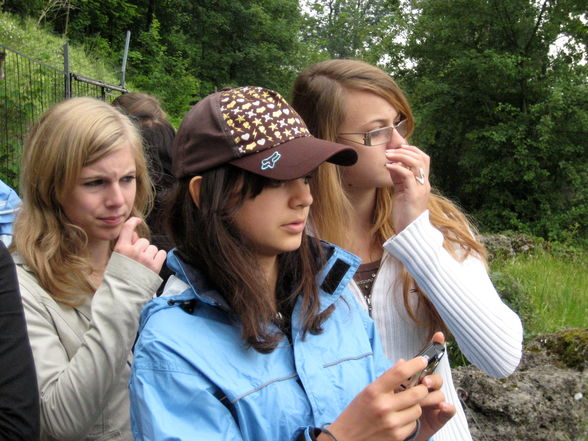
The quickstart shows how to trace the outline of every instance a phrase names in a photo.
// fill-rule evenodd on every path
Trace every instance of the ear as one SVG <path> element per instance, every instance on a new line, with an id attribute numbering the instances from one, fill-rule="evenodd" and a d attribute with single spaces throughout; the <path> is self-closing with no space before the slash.
<path id="1" fill-rule="evenodd" d="M 189 187 L 189 191 L 193 201 L 196 206 L 199 207 L 200 205 L 200 193 L 202 178 L 202 176 L 195 176 L 190 180 Z"/>

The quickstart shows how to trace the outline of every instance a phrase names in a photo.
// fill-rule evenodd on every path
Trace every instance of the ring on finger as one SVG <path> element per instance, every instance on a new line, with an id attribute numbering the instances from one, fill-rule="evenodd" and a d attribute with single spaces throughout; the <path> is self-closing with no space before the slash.
<path id="1" fill-rule="evenodd" d="M 419 184 L 424 185 L 425 183 L 425 177 L 424 170 L 421 166 L 420 168 L 418 168 L 419 175 L 414 177 Z"/>

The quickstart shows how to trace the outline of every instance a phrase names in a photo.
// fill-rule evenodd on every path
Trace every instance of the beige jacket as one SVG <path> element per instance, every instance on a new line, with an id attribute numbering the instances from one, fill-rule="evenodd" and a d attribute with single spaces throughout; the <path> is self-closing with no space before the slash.
<path id="1" fill-rule="evenodd" d="M 120 254 L 113 253 L 105 272 L 103 282 L 95 293 L 86 303 L 74 308 L 57 303 L 39 284 L 18 253 L 14 255 L 30 340 L 36 367 L 41 403 L 41 441 L 79 441 L 132 441 L 127 383 L 130 371 L 131 351 L 137 332 L 139 315 L 142 308 L 153 296 L 161 282 L 161 278 L 148 268 Z"/>

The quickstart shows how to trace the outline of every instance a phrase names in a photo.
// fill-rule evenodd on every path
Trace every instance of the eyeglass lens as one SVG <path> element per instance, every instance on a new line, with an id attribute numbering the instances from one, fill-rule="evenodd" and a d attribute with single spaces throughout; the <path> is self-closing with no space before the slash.
<path id="1" fill-rule="evenodd" d="M 407 133 L 406 120 L 403 120 L 394 126 L 377 129 L 366 133 L 365 140 L 365 144 L 368 146 L 375 146 L 389 143 L 393 136 L 395 128 L 401 136 L 405 137 Z"/>

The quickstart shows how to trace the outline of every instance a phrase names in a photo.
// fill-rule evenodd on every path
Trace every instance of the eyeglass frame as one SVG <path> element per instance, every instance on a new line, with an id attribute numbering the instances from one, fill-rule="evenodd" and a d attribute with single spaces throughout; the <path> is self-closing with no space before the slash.
<path id="1" fill-rule="evenodd" d="M 382 143 L 376 144 L 372 144 L 371 141 L 373 134 L 385 131 L 390 131 L 392 134 L 394 130 L 398 131 L 401 136 L 404 137 L 407 135 L 408 131 L 406 125 L 409 119 L 405 118 L 400 121 L 390 126 L 383 127 L 366 132 L 352 132 L 340 133 L 336 136 L 340 137 L 342 135 L 363 135 L 363 142 L 356 141 L 351 139 L 341 138 L 342 139 L 362 145 L 370 147 L 371 146 L 377 146 L 385 144 L 390 142 L 392 136 L 390 135 L 387 141 Z"/>

